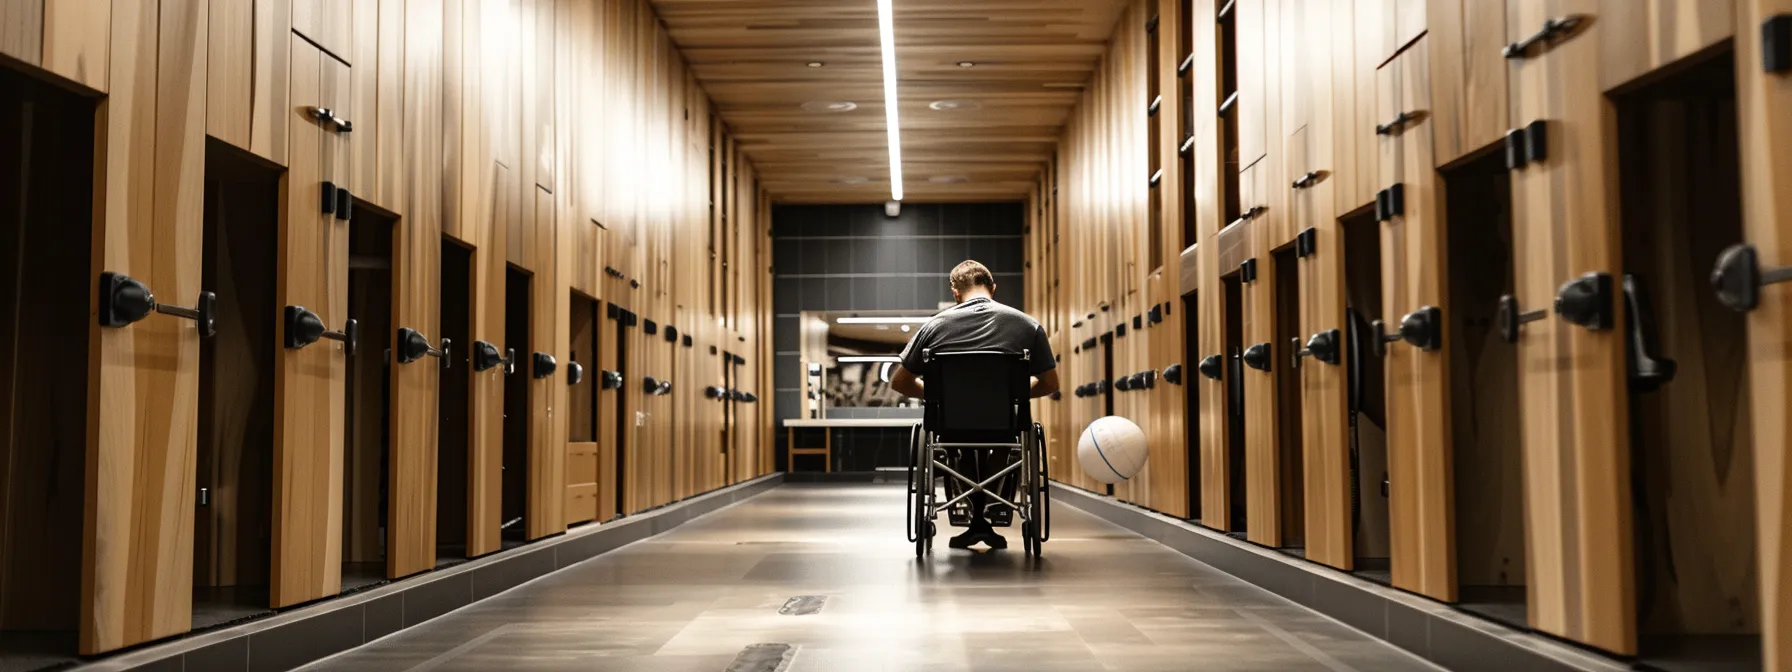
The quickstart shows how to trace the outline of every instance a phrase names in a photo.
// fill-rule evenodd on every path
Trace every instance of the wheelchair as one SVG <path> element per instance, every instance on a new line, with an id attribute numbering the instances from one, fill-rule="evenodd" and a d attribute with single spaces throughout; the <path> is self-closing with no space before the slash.
<path id="1" fill-rule="evenodd" d="M 982 494 L 986 502 L 984 516 L 993 527 L 1011 527 L 1016 516 L 1020 519 L 1025 553 L 1039 558 L 1050 531 L 1050 508 L 1043 428 L 1030 419 L 1030 352 L 993 351 L 922 352 L 925 387 L 923 422 L 911 431 L 911 448 L 908 469 L 908 536 L 918 560 L 931 551 L 938 511 L 946 510 L 953 526 L 966 526 L 972 518 L 971 495 Z M 980 481 L 960 471 L 966 463 L 974 460 L 984 466 Z M 944 476 L 945 500 L 940 501 L 934 482 Z"/>

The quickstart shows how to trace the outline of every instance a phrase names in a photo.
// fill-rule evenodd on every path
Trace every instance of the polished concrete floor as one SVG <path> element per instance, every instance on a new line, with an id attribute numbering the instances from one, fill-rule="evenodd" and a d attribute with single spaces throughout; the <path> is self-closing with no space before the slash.
<path id="1" fill-rule="evenodd" d="M 1012 546 L 1006 551 L 976 553 L 946 548 L 942 538 L 929 559 L 918 563 L 903 535 L 904 486 L 793 484 L 400 633 L 313 665 L 316 670 L 593 670 L 743 672 L 782 670 L 1332 670 L 1394 671 L 1436 669 L 1414 657 L 1160 545 L 1066 506 L 1056 507 L 1053 537 L 1042 560 L 1030 560 L 1021 552 L 1018 530 L 1007 530 Z"/>

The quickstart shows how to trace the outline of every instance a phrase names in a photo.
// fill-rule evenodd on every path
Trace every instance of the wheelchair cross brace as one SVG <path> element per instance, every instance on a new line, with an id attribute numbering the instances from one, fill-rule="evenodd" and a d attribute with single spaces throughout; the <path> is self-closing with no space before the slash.
<path id="1" fill-rule="evenodd" d="M 1021 467 L 1026 460 L 1018 460 L 981 482 L 977 482 L 959 473 L 937 459 L 932 459 L 933 466 L 943 471 L 969 488 L 942 504 L 936 506 L 935 509 L 948 509 L 958 502 L 973 494 L 981 492 L 1018 513 L 1025 520 L 1031 519 L 1023 508 L 1004 498 L 996 492 L 989 490 L 988 487 Z M 946 444 L 933 444 L 938 447 L 1003 447 L 1020 448 L 1019 444 Z"/>

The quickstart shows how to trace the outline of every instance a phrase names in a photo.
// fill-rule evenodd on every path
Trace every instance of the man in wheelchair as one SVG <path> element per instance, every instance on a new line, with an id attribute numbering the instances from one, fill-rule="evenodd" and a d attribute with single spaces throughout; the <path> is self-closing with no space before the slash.
<path id="1" fill-rule="evenodd" d="M 999 351 L 1027 355 L 1029 398 L 1048 396 L 1059 389 L 1056 362 L 1045 333 L 1039 322 L 1022 312 L 993 300 L 996 285 L 990 271 L 977 261 L 967 259 L 952 270 L 948 278 L 956 305 L 937 314 L 918 330 L 901 354 L 901 362 L 891 373 L 891 387 L 904 395 L 925 398 L 925 383 L 916 376 L 927 370 L 926 352 Z M 969 496 L 970 521 L 968 531 L 949 540 L 952 548 L 968 548 L 980 541 L 992 548 L 1005 548 L 1008 542 L 996 532 L 987 515 L 988 496 L 977 491 Z M 1007 467 L 1007 454 L 961 449 L 952 450 L 955 470 L 978 481 Z M 977 437 L 949 439 L 957 441 L 980 441 Z"/>

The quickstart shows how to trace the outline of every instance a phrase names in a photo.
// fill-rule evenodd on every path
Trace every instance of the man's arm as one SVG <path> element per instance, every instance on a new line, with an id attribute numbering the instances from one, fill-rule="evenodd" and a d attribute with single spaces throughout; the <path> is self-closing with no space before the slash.
<path id="1" fill-rule="evenodd" d="M 916 376 L 903 365 L 898 364 L 892 368 L 890 386 L 896 391 L 909 397 L 920 398 L 924 397 L 924 385 Z M 1054 389 L 1056 384 L 1054 375 Z"/>
<path id="2" fill-rule="evenodd" d="M 1029 392 L 1031 398 L 1037 398 L 1051 395 L 1059 390 L 1059 378 L 1055 367 L 1041 373 L 1032 379 Z"/>

